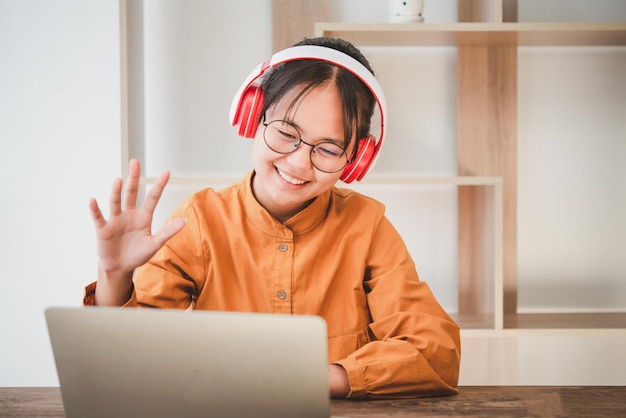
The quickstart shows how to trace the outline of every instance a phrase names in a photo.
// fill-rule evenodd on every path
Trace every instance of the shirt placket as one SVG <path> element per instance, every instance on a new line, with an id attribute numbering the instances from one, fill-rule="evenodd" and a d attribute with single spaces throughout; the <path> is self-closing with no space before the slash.
<path id="1" fill-rule="evenodd" d="M 293 261 L 293 237 L 284 236 L 277 239 L 275 243 L 275 264 L 272 294 L 271 296 L 275 313 L 284 313 L 288 314 L 292 313 L 292 283 Z"/>

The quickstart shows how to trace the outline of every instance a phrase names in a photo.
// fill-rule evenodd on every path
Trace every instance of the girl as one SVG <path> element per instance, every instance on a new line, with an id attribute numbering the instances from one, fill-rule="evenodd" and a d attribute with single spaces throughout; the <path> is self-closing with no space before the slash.
<path id="1" fill-rule="evenodd" d="M 333 186 L 340 179 L 349 182 L 364 176 L 380 149 L 383 133 L 377 141 L 368 134 L 377 101 L 384 120 L 384 99 L 366 59 L 352 44 L 334 38 L 308 39 L 274 56 L 272 61 L 253 72 L 235 99 L 232 116 L 242 136 L 253 138 L 253 170 L 239 183 L 220 191 L 202 189 L 183 202 L 160 231 L 151 234 L 152 215 L 170 175 L 164 171 L 140 208 L 136 206 L 140 167 L 138 161 L 131 161 L 123 209 L 121 204 L 122 180 L 116 179 L 111 193 L 109 218 L 105 220 L 95 200 L 89 203 L 96 230 L 99 262 L 98 281 L 86 288 L 85 304 L 318 315 L 325 319 L 328 328 L 329 388 L 331 397 L 371 398 L 410 397 L 456 393 L 460 356 L 459 328 L 440 306 L 426 284 L 419 280 L 415 266 L 401 238 L 385 216 L 383 204 L 355 192 Z"/>

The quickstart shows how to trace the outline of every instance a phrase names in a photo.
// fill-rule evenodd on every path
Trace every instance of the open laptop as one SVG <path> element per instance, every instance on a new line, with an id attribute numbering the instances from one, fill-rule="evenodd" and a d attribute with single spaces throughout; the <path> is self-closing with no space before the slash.
<path id="1" fill-rule="evenodd" d="M 330 407 L 327 374 L 326 323 L 320 317 L 244 313 L 92 307 L 70 308 L 47 308 L 45 314 L 58 374 L 66 417 L 151 417 L 329 417 Z"/>

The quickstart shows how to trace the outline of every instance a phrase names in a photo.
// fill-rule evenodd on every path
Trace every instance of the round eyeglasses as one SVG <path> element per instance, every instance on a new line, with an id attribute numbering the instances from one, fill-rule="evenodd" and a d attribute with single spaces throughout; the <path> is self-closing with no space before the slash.
<path id="1" fill-rule="evenodd" d="M 327 173 L 334 173 L 343 169 L 349 162 L 347 155 L 344 149 L 335 143 L 331 142 L 321 142 L 314 145 L 304 141 L 296 127 L 287 121 L 279 120 L 275 120 L 268 123 L 262 122 L 265 128 L 263 137 L 266 144 L 272 151 L 282 154 L 288 154 L 297 150 L 302 142 L 311 147 L 310 160 L 313 166 L 320 171 Z"/>

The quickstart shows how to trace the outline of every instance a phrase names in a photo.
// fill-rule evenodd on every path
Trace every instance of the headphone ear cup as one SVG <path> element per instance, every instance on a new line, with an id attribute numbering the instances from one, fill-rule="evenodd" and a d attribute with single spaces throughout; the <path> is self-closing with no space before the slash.
<path id="1" fill-rule="evenodd" d="M 376 145 L 375 140 L 372 136 L 369 136 L 358 141 L 357 155 L 356 155 L 353 162 L 348 164 L 344 169 L 340 178 L 344 183 L 350 183 L 355 180 L 361 180 L 369 170 L 375 158 Z"/>
<path id="2" fill-rule="evenodd" d="M 258 123 L 264 103 L 263 92 L 260 86 L 250 86 L 242 95 L 239 105 L 236 119 L 238 126 L 238 131 L 239 135 L 245 138 L 254 138 L 258 127 Z"/>

